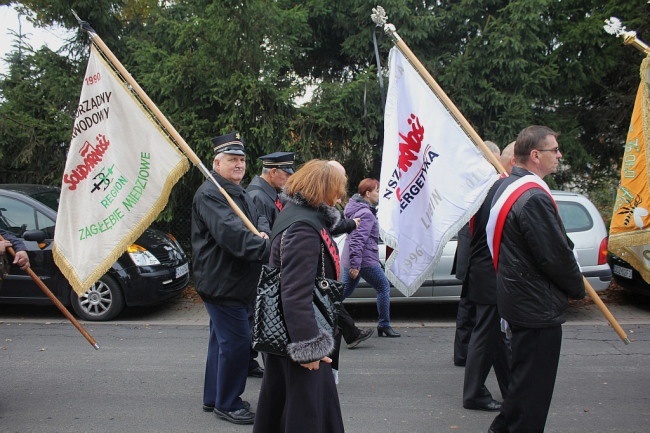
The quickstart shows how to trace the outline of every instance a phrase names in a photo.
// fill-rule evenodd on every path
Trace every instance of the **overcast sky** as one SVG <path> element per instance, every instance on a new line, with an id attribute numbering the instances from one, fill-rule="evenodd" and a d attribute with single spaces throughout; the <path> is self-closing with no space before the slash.
<path id="1" fill-rule="evenodd" d="M 5 73 L 8 68 L 4 59 L 11 50 L 14 39 L 10 31 L 13 30 L 18 32 L 19 26 L 22 25 L 22 33 L 29 35 L 28 42 L 35 50 L 46 44 L 51 50 L 56 50 L 63 44 L 67 31 L 61 28 L 51 28 L 45 29 L 39 28 L 35 28 L 29 23 L 25 17 L 19 17 L 13 8 L 8 6 L 0 6 L 0 73 Z"/>

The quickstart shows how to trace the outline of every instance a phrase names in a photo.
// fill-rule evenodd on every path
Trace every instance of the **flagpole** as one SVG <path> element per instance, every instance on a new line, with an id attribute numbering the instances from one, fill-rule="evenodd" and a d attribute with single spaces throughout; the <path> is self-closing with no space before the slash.
<path id="1" fill-rule="evenodd" d="M 629 339 L 625 332 L 619 324 L 615 318 L 606 306 L 585 277 L 583 275 L 583 280 L 587 293 L 592 300 L 596 305 L 608 321 L 615 331 L 619 337 L 626 345 L 630 343 Z"/>
<path id="2" fill-rule="evenodd" d="M 383 27 L 385 33 L 391 37 L 397 47 L 405 56 L 425 81 L 431 89 L 454 118 L 466 132 L 472 140 L 479 148 L 487 159 L 497 170 L 501 174 L 507 174 L 499 159 L 494 154 L 487 146 L 458 109 L 406 44 L 398 34 L 394 25 L 387 23 L 387 15 L 382 7 L 378 6 L 377 8 L 373 8 L 373 14 L 370 16 L 377 26 Z"/>
<path id="3" fill-rule="evenodd" d="M 635 33 L 631 32 L 628 33 L 632 33 L 634 34 L 629 34 L 624 36 L 624 44 L 633 46 L 646 54 L 650 54 L 650 46 L 649 46 L 642 41 L 637 38 Z"/>
<path id="4" fill-rule="evenodd" d="M 24 270 L 32 279 L 43 292 L 88 341 L 97 351 L 100 347 L 94 339 L 67 309 L 49 289 L 43 282 L 34 272 L 30 267 Z M 15 257 L 15 251 L 10 245 L 7 249 L 12 257 Z M 4 242 L 5 240 L 0 234 L 0 242 Z"/>
<path id="5" fill-rule="evenodd" d="M 153 102 L 99 36 L 87 22 L 81 20 L 76 13 L 72 11 L 79 23 L 81 29 L 87 32 L 91 39 L 93 44 L 97 47 L 116 70 L 117 70 L 133 89 L 172 138 L 180 149 L 192 162 L 201 172 L 201 173 L 215 185 L 228 202 L 233 211 L 241 218 L 248 229 L 256 235 L 261 236 L 257 229 L 205 166 L 200 159 L 194 152 Z"/>

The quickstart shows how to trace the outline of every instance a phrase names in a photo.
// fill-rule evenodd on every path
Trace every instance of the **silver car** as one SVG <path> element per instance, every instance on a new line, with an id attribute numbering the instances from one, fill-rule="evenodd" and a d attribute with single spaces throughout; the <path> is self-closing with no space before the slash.
<path id="1" fill-rule="evenodd" d="M 574 242 L 578 257 L 578 261 L 584 275 L 595 290 L 600 291 L 607 289 L 612 278 L 611 269 L 607 262 L 607 250 L 608 232 L 600 213 L 590 200 L 582 194 L 560 191 L 551 191 L 558 205 L 559 211 L 569 237 Z M 430 278 L 410 297 L 405 296 L 395 288 L 391 286 L 391 301 L 403 302 L 416 301 L 458 301 L 461 293 L 461 283 L 452 272 L 457 243 L 455 237 L 445 245 L 442 256 Z M 358 302 L 375 302 L 376 296 L 374 289 L 362 279 L 354 292 L 346 301 L 351 303 Z M 379 243 L 380 260 L 384 263 L 386 251 L 386 245 Z M 335 238 L 340 249 L 344 246 L 345 235 Z"/>

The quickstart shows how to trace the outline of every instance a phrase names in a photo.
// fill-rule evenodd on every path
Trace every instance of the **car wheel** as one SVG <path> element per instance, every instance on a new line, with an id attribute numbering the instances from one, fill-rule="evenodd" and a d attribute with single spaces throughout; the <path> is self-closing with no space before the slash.
<path id="1" fill-rule="evenodd" d="M 124 298 L 118 283 L 110 276 L 104 275 L 90 288 L 83 295 L 79 296 L 73 291 L 71 297 L 71 301 L 72 307 L 76 314 L 82 319 L 90 321 L 107 321 L 112 319 L 118 315 L 123 309 L 125 305 Z"/>

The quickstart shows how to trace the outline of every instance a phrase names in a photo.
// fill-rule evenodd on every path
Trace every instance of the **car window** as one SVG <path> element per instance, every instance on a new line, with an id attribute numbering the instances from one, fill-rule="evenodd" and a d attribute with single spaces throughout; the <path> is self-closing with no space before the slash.
<path id="1" fill-rule="evenodd" d="M 55 221 L 50 218 L 44 214 L 36 210 L 36 221 L 38 229 L 44 231 L 46 235 L 46 239 L 53 239 L 54 235 Z"/>
<path id="2" fill-rule="evenodd" d="M 45 231 L 48 238 L 53 238 L 53 234 L 55 221 L 38 211 L 31 206 L 20 201 L 9 197 L 0 197 L 0 227 L 10 231 L 19 236 L 20 236 L 27 230 L 41 229 Z"/>
<path id="3" fill-rule="evenodd" d="M 33 194 L 30 196 L 35 199 L 54 210 L 58 211 L 59 200 L 60 196 L 60 192 L 57 188 L 57 190 L 50 190 L 45 192 Z"/>
<path id="4" fill-rule="evenodd" d="M 575 202 L 557 201 L 558 209 L 566 230 L 568 233 L 584 231 L 590 230 L 593 226 L 593 221 L 587 209 L 580 204 Z"/>

